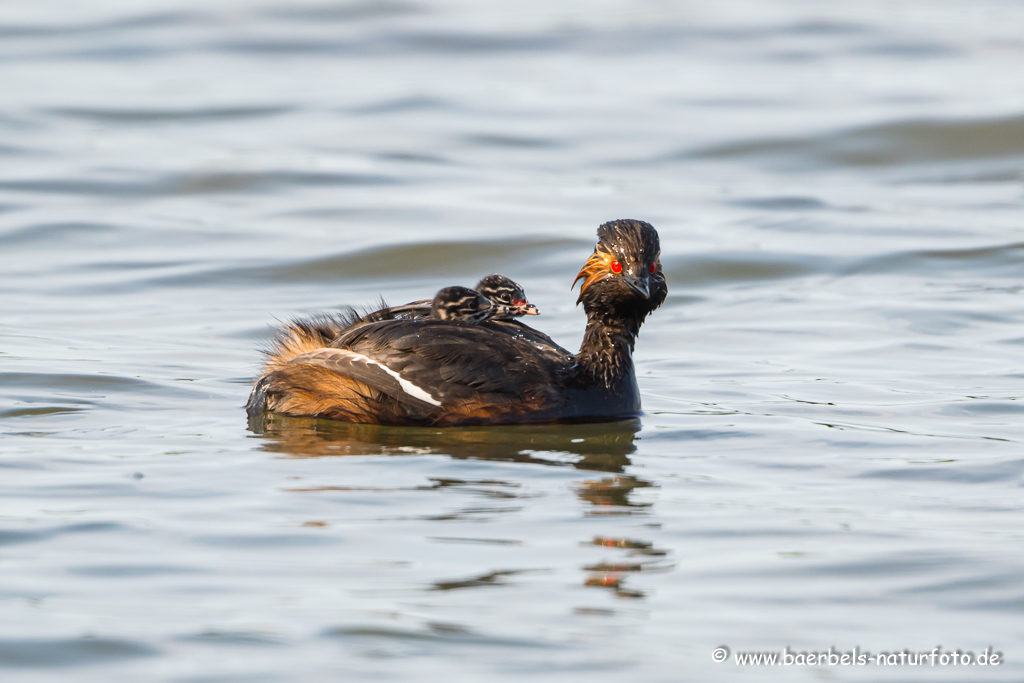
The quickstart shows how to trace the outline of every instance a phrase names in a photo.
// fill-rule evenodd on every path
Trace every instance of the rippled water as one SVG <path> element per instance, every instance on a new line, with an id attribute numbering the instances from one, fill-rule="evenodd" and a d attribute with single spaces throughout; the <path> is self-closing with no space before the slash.
<path id="1" fill-rule="evenodd" d="M 446 680 L 1022 680 L 1024 572 L 1021 440 L 1024 93 L 1020 87 L 1024 7 L 1000 1 L 823 4 L 789 0 L 700 3 L 528 1 L 504 8 L 467 2 L 12 2 L 0 9 L 0 433 L 0 679 L 15 680 L 191 681 Z M 522 282 L 543 313 L 537 326 L 574 348 L 584 325 L 568 286 L 592 247 L 597 224 L 624 216 L 654 222 L 661 234 L 671 298 L 643 329 L 636 355 L 646 414 L 639 421 L 600 425 L 425 430 L 371 427 L 276 417 L 250 432 L 242 407 L 260 360 L 257 349 L 275 320 L 349 304 L 409 301 L 498 270 Z M 715 646 L 744 650 L 1000 650 L 1007 660 L 999 668 L 745 667 L 711 660 Z"/>

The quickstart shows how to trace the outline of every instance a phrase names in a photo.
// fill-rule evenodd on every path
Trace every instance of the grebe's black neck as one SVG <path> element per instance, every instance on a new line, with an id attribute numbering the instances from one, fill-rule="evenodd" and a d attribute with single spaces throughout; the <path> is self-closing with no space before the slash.
<path id="1" fill-rule="evenodd" d="M 580 350 L 576 357 L 578 370 L 584 378 L 603 384 L 610 389 L 614 388 L 623 381 L 633 376 L 632 354 L 638 332 L 646 313 L 635 310 L 631 311 L 618 311 L 605 308 L 587 306 L 588 320 Z"/>

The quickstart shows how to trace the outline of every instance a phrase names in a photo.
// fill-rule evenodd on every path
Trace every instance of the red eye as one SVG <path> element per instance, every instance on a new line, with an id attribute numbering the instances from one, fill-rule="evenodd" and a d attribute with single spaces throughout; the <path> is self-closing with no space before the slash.
<path id="1" fill-rule="evenodd" d="M 622 272 L 622 264 L 617 260 L 613 260 L 610 264 L 611 271 L 617 274 Z"/>
<path id="2" fill-rule="evenodd" d="M 649 272 L 653 274 L 655 272 L 656 268 L 654 263 L 652 262 L 649 269 Z"/>

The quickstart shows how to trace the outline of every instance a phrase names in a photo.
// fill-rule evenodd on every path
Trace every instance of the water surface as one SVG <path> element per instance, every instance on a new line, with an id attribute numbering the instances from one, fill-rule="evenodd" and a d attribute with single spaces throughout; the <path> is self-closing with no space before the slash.
<path id="1" fill-rule="evenodd" d="M 556 680 L 1015 681 L 1024 677 L 1024 574 L 1021 428 L 1024 100 L 1019 84 L 1024 8 L 1008 3 L 863 2 L 846 8 L 789 0 L 715 3 L 529 2 L 501 8 L 466 2 L 109 2 L 12 4 L 0 10 L 0 311 L 0 676 L 6 681 Z M 568 286 L 592 248 L 597 224 L 629 216 L 658 227 L 671 296 L 643 329 L 635 354 L 646 413 L 640 420 L 600 425 L 407 430 L 274 417 L 249 428 L 242 407 L 274 321 L 349 304 L 410 301 L 498 270 L 522 283 L 543 314 L 535 323 L 568 348 L 578 346 L 584 322 Z M 1007 663 L 995 668 L 745 667 L 711 660 L 716 646 L 750 650 L 1001 650 Z"/>

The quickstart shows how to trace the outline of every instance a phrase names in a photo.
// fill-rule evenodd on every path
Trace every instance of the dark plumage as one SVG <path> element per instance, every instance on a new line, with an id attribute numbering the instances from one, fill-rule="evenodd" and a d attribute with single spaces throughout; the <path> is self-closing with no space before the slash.
<path id="1" fill-rule="evenodd" d="M 651 225 L 637 220 L 618 220 L 599 227 L 599 243 L 575 280 L 583 281 L 578 299 L 589 319 L 580 352 L 573 355 L 541 333 L 517 321 L 486 320 L 472 323 L 433 316 L 409 318 L 389 315 L 386 308 L 360 318 L 353 316 L 337 321 L 340 327 L 322 320 L 292 322 L 277 341 L 246 408 L 252 416 L 266 411 L 378 424 L 439 425 L 621 419 L 639 415 L 640 399 L 631 354 L 637 333 L 646 316 L 662 304 L 668 292 L 660 266 L 658 234 Z"/>

